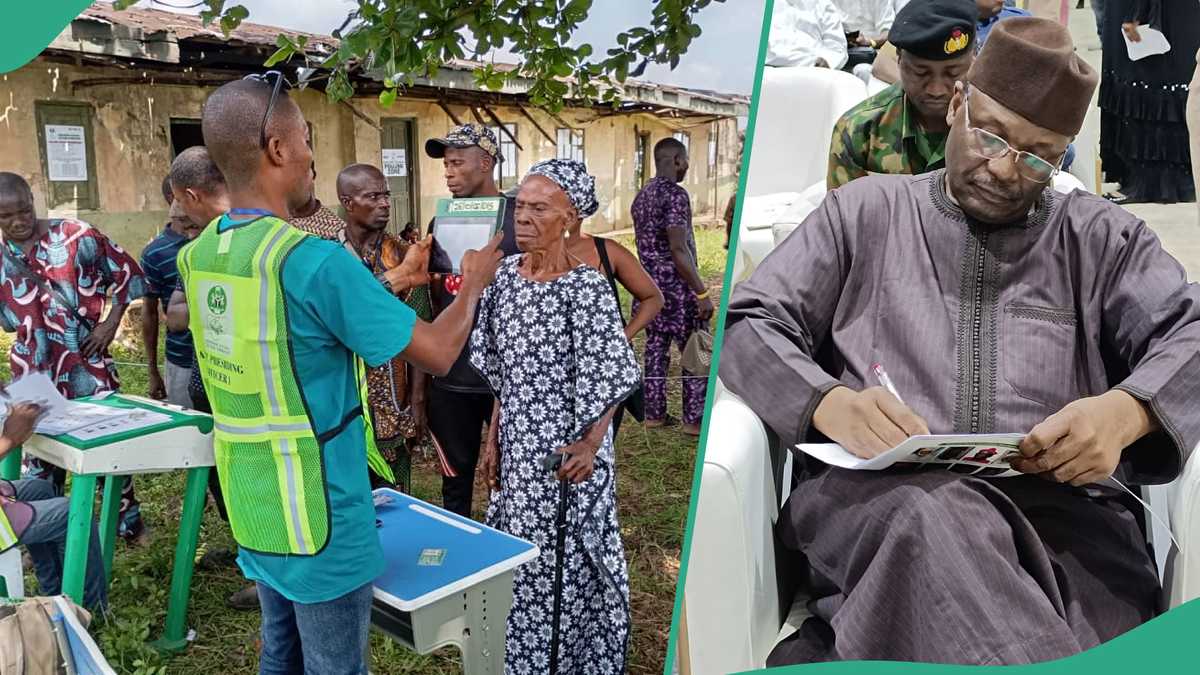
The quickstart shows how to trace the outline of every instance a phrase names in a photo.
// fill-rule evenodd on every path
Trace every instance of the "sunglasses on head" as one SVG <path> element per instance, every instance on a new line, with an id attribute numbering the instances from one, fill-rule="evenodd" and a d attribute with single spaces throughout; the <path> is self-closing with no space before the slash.
<path id="1" fill-rule="evenodd" d="M 291 84 L 280 71 L 271 70 L 264 73 L 248 75 L 242 79 L 263 83 L 272 86 L 272 92 L 260 126 L 260 145 L 264 150 L 267 146 L 266 128 L 281 89 L 288 90 L 292 88 Z"/>

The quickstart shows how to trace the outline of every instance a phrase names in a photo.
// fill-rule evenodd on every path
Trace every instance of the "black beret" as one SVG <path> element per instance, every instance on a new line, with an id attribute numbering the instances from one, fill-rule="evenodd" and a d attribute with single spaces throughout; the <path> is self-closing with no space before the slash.
<path id="1" fill-rule="evenodd" d="M 948 60 L 974 51 L 976 32 L 979 15 L 976 0 L 912 0 L 898 12 L 888 36 L 889 41 L 899 49 L 928 60 Z"/>

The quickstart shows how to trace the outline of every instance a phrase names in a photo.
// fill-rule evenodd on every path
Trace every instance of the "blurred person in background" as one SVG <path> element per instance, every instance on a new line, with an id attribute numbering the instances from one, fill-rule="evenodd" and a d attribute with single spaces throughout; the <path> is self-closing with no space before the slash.
<path id="1" fill-rule="evenodd" d="M 1195 198 L 1186 115 L 1188 88 L 1196 67 L 1195 55 L 1200 45 L 1200 2 L 1189 0 L 1109 0 L 1105 8 L 1100 96 L 1101 118 L 1100 150 L 1105 182 L 1120 183 L 1120 189 L 1106 194 L 1106 198 L 1121 204 L 1150 202 L 1161 203 L 1192 202 Z M 1168 52 L 1131 61 L 1125 40 L 1140 42 L 1139 26 L 1147 25 L 1165 35 L 1172 48 Z"/>

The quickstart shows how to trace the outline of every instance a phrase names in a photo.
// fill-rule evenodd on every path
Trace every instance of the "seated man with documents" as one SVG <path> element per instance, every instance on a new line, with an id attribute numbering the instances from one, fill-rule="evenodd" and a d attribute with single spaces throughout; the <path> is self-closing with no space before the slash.
<path id="1" fill-rule="evenodd" d="M 993 447 L 956 449 L 952 455 L 991 463 L 1001 456 L 1022 476 L 985 478 L 930 466 L 850 471 L 797 454 L 801 476 L 780 514 L 777 533 L 783 545 L 802 554 L 810 618 L 772 653 L 769 664 L 851 659 L 1014 665 L 1064 657 L 1112 639 L 1157 615 L 1160 583 L 1132 501 L 1110 477 L 1132 484 L 1163 483 L 1177 476 L 1200 436 L 1194 398 L 1200 389 L 1200 292 L 1144 222 L 1088 193 L 1059 194 L 1047 187 L 1085 116 L 1099 77 L 1077 56 L 1066 28 L 1045 19 L 1015 18 L 999 23 L 950 102 L 946 169 L 914 176 L 871 176 L 837 189 L 732 294 L 720 368 L 721 380 L 762 418 L 784 446 L 830 440 L 860 457 L 874 457 L 918 434 L 987 434 Z M 1020 434 L 1013 455 L 1000 434 Z"/>
<path id="2" fill-rule="evenodd" d="M 20 543 L 26 547 L 33 561 L 41 595 L 56 595 L 62 592 L 65 544 L 67 536 L 69 498 L 57 496 L 53 483 L 47 479 L 31 478 L 12 481 L 0 480 L 0 553 Z M 40 405 L 26 401 L 8 400 L 0 439 L 0 457 L 6 455 L 28 440 L 44 410 Z M 107 583 L 100 551 L 100 541 L 94 523 L 87 558 L 83 603 L 91 610 L 103 610 L 107 605 Z M 6 594 L 10 597 L 19 590 L 8 588 Z"/>

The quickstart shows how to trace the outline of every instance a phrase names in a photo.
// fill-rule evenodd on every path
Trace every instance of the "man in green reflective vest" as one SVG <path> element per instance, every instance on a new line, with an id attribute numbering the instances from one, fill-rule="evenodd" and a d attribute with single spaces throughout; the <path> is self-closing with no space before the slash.
<path id="1" fill-rule="evenodd" d="M 12 481 L 0 480 L 0 552 L 6 551 L 20 543 L 30 552 L 41 595 L 59 595 L 61 591 L 69 512 L 69 498 L 57 495 L 56 487 L 49 479 L 27 478 Z M 0 459 L 30 439 L 44 409 L 35 402 L 9 402 L 0 434 Z M 98 532 L 93 521 L 85 574 L 84 605 L 92 611 L 103 611 L 107 606 L 107 581 L 101 556 Z M 20 588 L 5 588 L 5 596 L 12 597 Z"/>
<path id="2" fill-rule="evenodd" d="M 231 207 L 180 253 L 178 264 L 185 288 L 199 366 L 215 419 L 214 448 L 231 527 L 239 546 L 238 562 L 246 576 L 257 583 L 262 610 L 260 673 L 364 674 L 373 581 L 384 568 L 368 478 L 364 426 L 355 355 L 374 367 L 397 356 L 436 375 L 446 373 L 468 338 L 480 294 L 493 278 L 498 260 L 497 241 L 464 259 L 464 287 L 455 303 L 432 324 L 422 322 L 393 294 L 427 281 L 428 240 L 413 247 L 403 263 L 376 278 L 338 244 L 309 236 L 285 222 L 292 212 L 309 201 L 313 189 L 307 125 L 277 72 L 222 85 L 205 102 L 202 125 L 206 148 L 226 179 Z"/>

